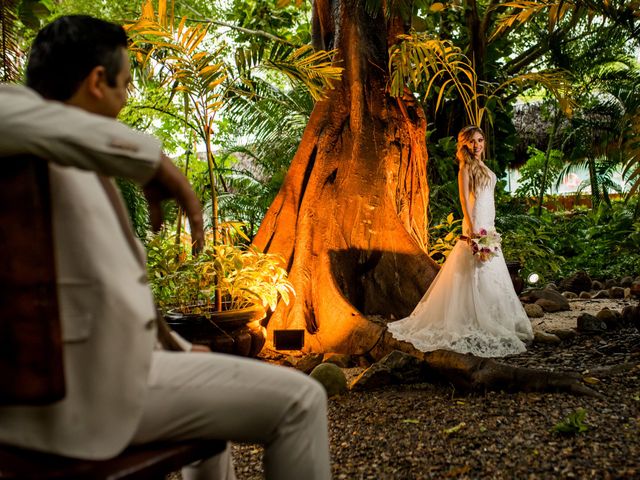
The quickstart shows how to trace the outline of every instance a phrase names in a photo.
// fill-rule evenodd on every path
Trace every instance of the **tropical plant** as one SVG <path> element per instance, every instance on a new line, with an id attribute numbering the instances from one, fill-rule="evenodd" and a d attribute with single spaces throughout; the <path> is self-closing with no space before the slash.
<path id="1" fill-rule="evenodd" d="M 205 145 L 211 193 L 211 216 L 215 242 L 217 241 L 218 219 L 218 202 L 216 186 L 216 172 L 221 172 L 213 154 L 212 141 L 217 116 L 226 100 L 241 95 L 254 96 L 252 76 L 258 71 L 266 69 L 277 70 L 292 81 L 304 84 L 314 98 L 321 98 L 323 89 L 330 86 L 330 81 L 338 77 L 341 69 L 330 64 L 330 52 L 314 52 L 310 46 L 295 48 L 285 41 L 275 41 L 267 49 L 264 43 L 238 48 L 234 51 L 235 67 L 223 61 L 229 53 L 227 45 L 220 41 L 216 42 L 209 31 L 209 22 L 189 24 L 185 16 L 177 23 L 166 0 L 159 0 L 156 13 L 151 0 L 147 0 L 143 5 L 141 16 L 137 21 L 126 26 L 133 40 L 132 49 L 140 66 L 147 69 L 148 74 L 159 79 L 160 83 L 170 87 L 173 93 L 183 93 L 187 118 L 184 123 L 192 125 Z M 217 176 L 225 191 L 227 187 L 222 176 Z"/>
<path id="2" fill-rule="evenodd" d="M 537 273 L 544 281 L 557 280 L 580 270 L 586 271 L 592 278 L 603 279 L 640 274 L 640 224 L 633 216 L 637 198 L 630 202 L 612 201 L 612 206 L 602 203 L 595 211 L 579 207 L 568 211 L 551 212 L 544 209 L 540 217 L 524 214 L 501 214 L 496 219 L 496 225 L 503 236 L 502 249 L 506 259 L 520 261 L 523 266 L 522 274 Z"/>
<path id="3" fill-rule="evenodd" d="M 640 222 L 633 219 L 633 205 L 620 202 L 612 202 L 612 206 L 602 203 L 596 210 L 588 211 L 578 211 L 567 217 L 564 222 L 558 222 L 556 250 L 562 247 L 568 253 L 566 262 L 562 267 L 562 273 L 567 274 L 579 269 L 585 270 L 594 278 L 610 278 L 628 275 L 636 275 L 640 273 L 640 229 Z"/>
<path id="4" fill-rule="evenodd" d="M 235 221 L 241 223 L 246 229 L 247 239 L 253 236 L 273 195 L 269 190 L 269 185 L 257 178 L 251 171 L 231 169 L 225 172 L 225 178 L 227 182 L 227 190 L 219 195 L 219 212 L 222 223 Z"/>
<path id="5" fill-rule="evenodd" d="M 171 86 L 173 93 L 184 92 L 185 107 L 195 118 L 194 127 L 205 144 L 211 189 L 213 232 L 217 236 L 217 206 L 214 173 L 216 167 L 211 144 L 211 138 L 216 112 L 220 109 L 222 92 L 221 86 L 227 75 L 223 64 L 219 60 L 223 47 L 219 47 L 212 52 L 205 50 L 203 44 L 208 34 L 208 24 L 187 25 L 184 17 L 176 27 L 173 14 L 168 11 L 166 0 L 159 0 L 157 15 L 154 9 L 152 2 L 149 0 L 143 4 L 141 16 L 136 23 L 125 25 L 132 39 L 132 50 L 139 65 L 147 69 L 149 74 L 160 77 L 160 84 Z M 185 123 L 189 122 L 191 118 L 185 118 Z"/>
<path id="6" fill-rule="evenodd" d="M 444 222 L 434 226 L 429 229 L 430 241 L 430 250 L 429 254 L 431 258 L 440 264 L 445 262 L 449 254 L 457 242 L 462 230 L 462 219 L 454 219 L 454 213 L 449 214 Z"/>
<path id="7" fill-rule="evenodd" d="M 529 215 L 516 214 L 512 215 L 502 215 L 496 218 L 496 226 L 502 237 L 501 249 L 506 260 L 517 261 L 522 265 L 521 273 L 525 278 L 531 273 L 537 273 L 542 280 L 551 280 L 557 277 L 565 260 L 563 256 L 555 252 L 553 248 L 553 243 L 556 233 L 553 228 L 553 222 L 548 222 L 546 217 L 540 218 Z"/>
<path id="8" fill-rule="evenodd" d="M 215 39 L 209 32 L 211 23 L 189 23 L 184 16 L 178 23 L 173 14 L 173 10 L 166 0 L 159 0 L 156 13 L 151 0 L 147 0 L 143 5 L 140 17 L 136 22 L 126 25 L 133 41 L 131 48 L 140 67 L 146 70 L 149 76 L 159 79 L 160 84 L 171 87 L 170 101 L 176 93 L 182 97 L 185 113 L 184 124 L 192 127 L 205 144 L 210 192 L 210 215 L 214 246 L 219 244 L 219 209 L 216 176 L 225 192 L 229 192 L 218 161 L 214 158 L 212 142 L 217 116 L 227 98 L 239 95 L 252 95 L 252 76 L 262 69 L 276 70 L 292 81 L 303 83 L 313 97 L 320 98 L 324 88 L 329 87 L 331 80 L 339 77 L 341 69 L 330 64 L 331 53 L 323 51 L 315 52 L 309 45 L 294 49 L 288 42 L 273 42 L 270 48 L 266 48 L 264 43 L 237 48 L 234 52 L 235 68 L 224 62 L 225 55 L 229 54 L 226 44 Z M 221 286 L 213 290 L 217 296 L 215 304 L 218 309 L 222 309 Z M 218 274 L 215 281 L 223 281 Z"/>
<path id="9" fill-rule="evenodd" d="M 429 161 L 427 165 L 427 171 L 430 188 L 429 194 L 429 216 L 432 223 L 442 223 L 451 211 L 457 217 L 463 217 L 458 195 L 457 176 L 457 168 L 455 159 L 456 143 L 455 139 L 450 136 L 441 138 L 436 141 L 430 141 L 431 135 L 436 132 L 432 130 L 427 132 L 427 145 L 429 156 Z"/>
<path id="10" fill-rule="evenodd" d="M 564 20 L 568 18 L 574 21 L 586 18 L 592 22 L 596 19 L 602 24 L 611 23 L 623 27 L 630 37 L 637 37 L 640 32 L 640 26 L 637 13 L 638 5 L 636 0 L 609 0 L 605 1 L 597 0 L 516 0 L 503 3 L 501 7 L 511 9 L 511 12 L 502 17 L 496 30 L 496 35 L 505 30 L 518 26 L 530 21 L 534 17 L 543 13 L 548 14 L 548 28 L 550 32 Z"/>
<path id="11" fill-rule="evenodd" d="M 224 112 L 225 121 L 218 140 L 221 145 L 220 159 L 225 162 L 227 157 L 236 159 L 225 176 L 229 190 L 220 194 L 220 215 L 223 220 L 239 219 L 247 224 L 249 233 L 253 235 L 271 202 L 279 190 L 299 143 L 313 107 L 313 99 L 306 88 L 299 86 L 289 89 L 282 88 L 275 83 L 254 79 L 252 95 L 239 95 L 229 99 Z"/>
<path id="12" fill-rule="evenodd" d="M 596 209 L 601 201 L 611 204 L 609 192 L 621 189 L 612 181 L 613 174 L 626 168 L 627 174 L 633 174 L 631 165 L 636 162 L 640 154 L 640 143 L 637 139 L 637 134 L 640 130 L 640 96 L 637 92 L 640 81 L 640 72 L 634 62 L 624 56 L 591 69 L 582 81 L 581 106 L 570 123 L 564 142 L 571 163 L 566 168 L 565 174 L 576 168 L 588 168 L 589 179 L 584 186 L 590 186 L 593 208 Z"/>
<path id="13" fill-rule="evenodd" d="M 139 238 L 145 241 L 149 228 L 148 210 L 146 200 L 140 187 L 132 181 L 125 179 L 117 179 L 117 185 L 125 202 L 132 224 L 135 234 Z"/>
<path id="14" fill-rule="evenodd" d="M 583 408 L 578 408 L 564 419 L 555 425 L 552 430 L 557 433 L 568 435 L 574 435 L 588 431 L 588 425 L 584 423 L 586 416 L 586 410 Z"/>
<path id="15" fill-rule="evenodd" d="M 288 280 L 286 270 L 281 266 L 282 260 L 277 255 L 260 253 L 255 247 L 244 247 L 231 244 L 216 245 L 209 242 L 198 256 L 191 255 L 186 235 L 183 242 L 176 244 L 172 236 L 161 234 L 154 237 L 148 244 L 148 255 L 147 264 L 151 287 L 159 307 L 164 310 L 173 309 L 182 313 L 198 313 L 215 310 L 216 295 L 221 298 L 224 310 L 234 310 L 256 305 L 273 310 L 280 299 L 287 304 L 295 293 L 292 286 Z"/>
<path id="16" fill-rule="evenodd" d="M 398 35 L 399 42 L 393 45 L 390 50 L 391 93 L 396 96 L 404 96 L 406 87 L 410 86 L 417 91 L 424 82 L 425 98 L 433 91 L 437 94 L 434 111 L 438 111 L 450 89 L 454 88 L 463 105 L 467 123 L 475 125 L 483 125 L 486 113 L 490 124 L 494 121 L 490 109 L 500 106 L 501 98 L 499 94 L 503 91 L 513 87 L 521 91 L 534 85 L 541 86 L 549 90 L 557 99 L 564 112 L 570 112 L 573 103 L 569 95 L 569 86 L 565 74 L 557 71 L 529 72 L 509 77 L 498 84 L 479 80 L 473 61 L 466 56 L 461 49 L 449 41 L 440 39 L 430 34 L 415 33 L 410 35 Z"/>
<path id="17" fill-rule="evenodd" d="M 628 84 L 638 75 L 632 72 L 637 69 L 634 51 L 638 44 L 638 34 L 640 30 L 637 13 L 638 5 L 634 0 L 617 0 L 604 2 L 592 0 L 518 0 L 502 3 L 503 13 L 497 23 L 496 32 L 521 29 L 529 25 L 539 25 L 542 40 L 528 50 L 528 56 L 534 55 L 536 51 L 546 51 L 551 64 L 572 70 L 576 101 L 580 106 L 570 126 L 568 143 L 572 144 L 569 160 L 587 168 L 590 176 L 589 183 L 595 209 L 601 200 L 609 202 L 606 186 L 608 165 L 612 165 L 612 156 L 625 157 L 630 151 L 628 128 L 623 124 L 638 112 L 638 104 L 630 109 L 629 96 L 619 94 L 620 90 L 629 92 Z M 633 170 L 634 159 L 628 158 L 618 158 L 618 163 L 627 163 L 627 174 Z M 600 178 L 606 183 L 601 185 Z"/>
<path id="18" fill-rule="evenodd" d="M 558 150 L 552 149 L 548 158 L 546 153 L 530 145 L 528 152 L 530 156 L 525 165 L 519 169 L 520 176 L 519 185 L 515 193 L 519 196 L 525 198 L 537 197 L 538 198 L 543 197 L 555 183 L 557 178 L 561 171 L 564 164 L 562 152 Z"/>
<path id="19" fill-rule="evenodd" d="M 19 68 L 18 63 L 16 58 L 19 51 L 16 29 L 16 25 L 18 21 L 17 7 L 19 2 L 18 0 L 7 0 L 0 3 L 0 79 L 4 82 L 15 81 L 18 76 Z"/>
<path id="20" fill-rule="evenodd" d="M 40 28 L 42 19 L 49 16 L 51 4 L 48 0 L 2 0 L 0 4 L 0 82 L 16 82 L 20 79 L 26 50 L 27 40 Z"/>

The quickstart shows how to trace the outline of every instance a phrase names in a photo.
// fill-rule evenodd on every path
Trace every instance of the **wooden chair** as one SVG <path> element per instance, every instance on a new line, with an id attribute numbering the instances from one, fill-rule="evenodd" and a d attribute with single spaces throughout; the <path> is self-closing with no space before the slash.
<path id="1" fill-rule="evenodd" d="M 130 447 L 115 458 L 96 461 L 75 459 L 21 449 L 0 444 L 0 479 L 39 480 L 57 479 L 72 480 L 162 480 L 170 473 L 178 470 L 182 467 L 199 460 L 205 459 L 224 450 L 227 442 L 215 440 L 195 440 L 170 443 L 159 443 Z"/>

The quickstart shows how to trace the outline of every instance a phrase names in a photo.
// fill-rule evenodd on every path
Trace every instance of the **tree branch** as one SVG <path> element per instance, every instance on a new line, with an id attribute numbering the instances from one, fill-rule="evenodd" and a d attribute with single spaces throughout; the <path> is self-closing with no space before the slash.
<path id="1" fill-rule="evenodd" d="M 553 42 L 560 43 L 565 45 L 574 42 L 590 35 L 591 35 L 591 32 L 584 32 L 576 37 L 560 39 L 571 30 L 572 25 L 561 30 L 556 30 L 549 36 L 547 41 L 543 43 L 537 44 L 524 52 L 514 59 L 506 63 L 505 69 L 509 75 L 515 74 L 525 67 L 529 65 L 545 53 L 549 51 Z"/>

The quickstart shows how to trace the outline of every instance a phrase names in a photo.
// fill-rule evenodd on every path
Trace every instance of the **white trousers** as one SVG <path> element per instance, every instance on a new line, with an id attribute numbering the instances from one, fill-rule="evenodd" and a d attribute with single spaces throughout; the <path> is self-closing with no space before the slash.
<path id="1" fill-rule="evenodd" d="M 221 354 L 156 351 L 153 356 L 146 407 L 132 443 L 146 443 L 158 440 L 215 439 L 263 444 L 265 448 L 264 467 L 267 480 L 288 480 L 292 479 L 321 480 L 331 479 L 328 443 L 326 393 L 318 382 L 295 370 L 239 357 Z M 225 452 L 183 470 L 183 479 L 214 480 L 235 480 L 229 447 Z"/>

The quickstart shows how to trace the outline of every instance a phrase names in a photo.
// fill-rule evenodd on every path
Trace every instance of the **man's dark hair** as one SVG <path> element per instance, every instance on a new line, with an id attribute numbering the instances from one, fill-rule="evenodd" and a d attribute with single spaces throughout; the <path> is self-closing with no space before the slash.
<path id="1" fill-rule="evenodd" d="M 106 73 L 106 80 L 110 86 L 115 86 L 116 78 L 122 67 L 121 47 L 127 47 L 127 36 L 122 26 L 84 15 L 61 16 L 40 30 L 31 46 L 26 72 L 26 84 L 41 94 L 44 98 L 65 101 L 74 95 L 80 84 L 96 66 L 104 66 Z"/>

